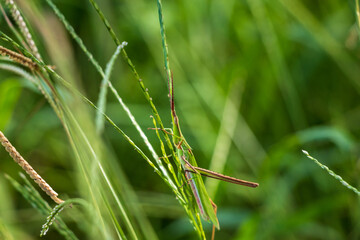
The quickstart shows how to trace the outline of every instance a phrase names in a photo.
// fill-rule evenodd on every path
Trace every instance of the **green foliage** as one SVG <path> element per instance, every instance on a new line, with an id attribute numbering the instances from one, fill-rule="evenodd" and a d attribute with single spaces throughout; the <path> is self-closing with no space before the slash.
<path id="1" fill-rule="evenodd" d="M 182 131 L 193 151 L 199 166 L 240 178 L 260 182 L 260 187 L 254 190 L 206 179 L 205 185 L 209 195 L 218 206 L 218 215 L 221 231 L 216 232 L 216 239 L 360 239 L 359 198 L 319 170 L 316 165 L 306 160 L 299 150 L 307 149 L 352 186 L 358 187 L 358 152 L 360 111 L 358 106 L 359 80 L 359 1 L 330 0 L 326 2 L 293 0 L 205 1 L 162 1 L 167 38 L 162 49 L 157 2 L 144 0 L 62 1 L 19 1 L 18 5 L 43 59 L 37 59 L 32 51 L 24 46 L 22 33 L 15 24 L 9 28 L 1 13 L 0 22 L 2 36 L 0 44 L 25 55 L 37 63 L 39 71 L 34 73 L 2 56 L 0 61 L 0 128 L 32 165 L 64 199 L 81 198 L 89 204 L 89 209 L 73 207 L 52 215 L 66 223 L 66 232 L 71 230 L 78 239 L 192 239 L 211 234 L 211 225 L 201 221 L 179 163 L 172 155 L 176 151 L 169 135 L 161 131 L 145 130 L 152 127 L 164 129 L 172 126 L 165 79 L 171 76 L 169 69 L 164 70 L 163 50 L 168 46 L 169 52 L 165 62 L 170 61 L 175 83 L 174 94 Z M 41 227 L 53 209 L 28 186 L 9 180 L 22 194 L 15 193 L 10 185 L 1 189 L 1 199 L 8 207 L 0 212 L 0 239 L 37 239 Z M 11 177 L 19 170 L 4 151 L 0 149 L 0 170 Z M 46 238 L 60 239 L 64 233 L 50 229 Z M 8 5 L 2 4 L 9 19 L 14 23 Z M 64 229 L 54 221 L 54 230 Z M 120 47 L 122 41 L 129 42 L 125 49 Z M 120 53 L 124 59 L 114 59 Z M 188 220 L 199 223 L 191 225 Z"/>

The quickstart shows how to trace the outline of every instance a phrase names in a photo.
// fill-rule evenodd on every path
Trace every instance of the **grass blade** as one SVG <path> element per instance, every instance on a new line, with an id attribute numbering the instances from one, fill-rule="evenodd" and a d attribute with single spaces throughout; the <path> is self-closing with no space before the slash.
<path id="1" fill-rule="evenodd" d="M 96 117 L 96 128 L 98 133 L 102 132 L 104 128 L 104 119 L 101 113 L 106 111 L 106 98 L 107 94 L 108 84 L 113 67 L 115 61 L 120 52 L 127 44 L 128 43 L 124 42 L 122 44 L 118 46 L 115 52 L 109 61 L 106 67 L 105 71 L 105 75 L 101 83 L 100 87 L 100 91 L 99 95 L 98 104 L 97 104 L 100 111 L 97 112 Z"/>

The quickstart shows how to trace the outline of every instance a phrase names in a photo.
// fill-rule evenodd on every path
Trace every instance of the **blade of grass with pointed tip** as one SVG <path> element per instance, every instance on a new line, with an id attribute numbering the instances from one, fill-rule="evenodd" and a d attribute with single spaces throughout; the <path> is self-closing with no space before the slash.
<path id="1" fill-rule="evenodd" d="M 100 85 L 100 90 L 98 102 L 97 104 L 100 111 L 99 110 L 96 114 L 96 128 L 98 133 L 100 133 L 103 131 L 104 127 L 105 120 L 101 113 L 106 111 L 106 98 L 107 94 L 108 84 L 113 67 L 114 63 L 120 52 L 127 44 L 128 43 L 124 42 L 122 44 L 118 46 L 115 52 L 109 61 L 106 66 L 105 73 L 105 75 Z"/>

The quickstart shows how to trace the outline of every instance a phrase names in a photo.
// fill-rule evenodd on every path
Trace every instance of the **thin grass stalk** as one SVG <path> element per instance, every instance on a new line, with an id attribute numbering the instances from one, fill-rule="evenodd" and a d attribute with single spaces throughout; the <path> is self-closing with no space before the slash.
<path id="1" fill-rule="evenodd" d="M 165 69 L 167 76 L 168 87 L 169 89 L 170 106 L 172 110 L 175 109 L 173 99 L 174 101 L 174 94 L 173 79 L 172 72 L 170 68 L 170 64 L 168 54 L 168 48 L 166 39 L 165 28 L 164 19 L 163 21 L 162 5 L 161 0 L 157 0 L 158 14 L 159 21 L 160 25 L 160 30 L 162 41 L 163 52 L 164 58 Z M 182 172 L 180 161 L 177 156 L 172 147 L 171 150 L 172 148 L 173 159 L 178 168 L 178 172 Z M 174 113 L 172 113 L 173 117 Z"/>
<path id="2" fill-rule="evenodd" d="M 57 7 L 53 2 L 52 0 L 46 0 L 47 4 L 49 5 L 68 31 L 73 38 L 78 44 L 79 46 L 89 59 L 90 61 L 101 76 L 103 79 L 105 76 L 105 74 L 102 68 L 101 67 L 90 52 L 87 49 L 81 38 L 77 35 L 74 29 L 68 22 L 65 17 L 60 11 Z"/>
<path id="3" fill-rule="evenodd" d="M 356 8 L 356 19 L 358 27 L 358 31 L 359 37 L 360 39 L 360 2 L 359 4 L 360 0 L 355 0 Z"/>
<path id="4" fill-rule="evenodd" d="M 174 100 L 174 91 L 173 93 L 174 88 L 173 85 L 172 72 L 170 68 L 170 64 L 168 54 L 168 48 L 166 39 L 165 28 L 164 19 L 163 21 L 162 5 L 161 0 L 157 0 L 158 14 L 159 21 L 160 25 L 160 31 L 162 40 L 163 54 L 164 58 L 165 70 L 167 75 L 167 79 L 169 91 L 170 105 L 171 109 L 175 109 L 173 100 Z M 176 154 L 173 149 L 172 153 L 174 158 L 174 162 L 175 162 L 179 170 L 177 171 L 181 172 L 181 166 L 180 161 L 177 157 L 177 154 Z M 174 148 L 169 148 L 172 149 Z"/>
<path id="5" fill-rule="evenodd" d="M 344 180 L 343 179 L 340 175 L 338 175 L 331 170 L 325 165 L 321 163 L 316 159 L 310 155 L 307 151 L 303 150 L 302 151 L 308 158 L 312 160 L 319 166 L 323 169 L 328 172 L 328 174 L 335 178 L 337 180 L 344 186 L 355 193 L 359 196 L 360 196 L 360 191 L 354 187 L 352 186 Z"/>
<path id="6" fill-rule="evenodd" d="M 104 202 L 110 214 L 112 221 L 113 224 L 117 234 L 120 240 L 121 239 L 126 239 L 126 236 L 119 223 L 117 219 L 116 215 L 112 209 L 112 207 L 109 202 L 105 195 L 104 197 L 103 191 L 102 193 L 101 191 L 101 195 Z"/>
<path id="7" fill-rule="evenodd" d="M 160 25 L 160 31 L 162 39 L 162 43 L 164 59 L 165 69 L 167 74 L 167 78 L 169 86 L 169 93 L 170 97 L 174 95 L 173 91 L 172 80 L 171 82 L 172 73 L 170 68 L 170 64 L 168 54 L 168 48 L 165 31 L 165 26 L 163 18 L 162 5 L 161 0 L 157 0 L 158 14 L 159 21 Z"/>
<path id="8" fill-rule="evenodd" d="M 89 0 L 92 5 L 95 9 L 102 21 L 106 27 L 109 33 L 117 46 L 121 45 L 121 43 L 119 39 L 117 37 L 110 24 L 95 1 L 93 0 Z M 124 49 L 123 51 L 125 51 Z"/>

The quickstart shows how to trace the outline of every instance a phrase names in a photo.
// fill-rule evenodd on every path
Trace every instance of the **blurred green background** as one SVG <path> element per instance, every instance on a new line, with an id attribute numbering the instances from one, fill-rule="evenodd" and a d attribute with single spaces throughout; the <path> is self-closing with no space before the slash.
<path id="1" fill-rule="evenodd" d="M 217 205 L 221 231 L 216 233 L 216 239 L 360 239 L 360 213 L 359 196 L 348 190 L 305 156 L 300 149 L 306 149 L 312 155 L 340 175 L 352 185 L 359 186 L 359 172 L 360 106 L 358 100 L 360 91 L 359 30 L 356 24 L 355 1 L 243 0 L 212 1 L 200 0 L 162 1 L 169 48 L 175 84 L 175 100 L 183 132 L 196 155 L 199 166 L 249 181 L 260 182 L 257 190 L 206 179 L 209 194 Z M 21 153 L 61 196 L 79 197 L 75 181 L 73 155 L 60 122 L 47 102 L 27 81 L 5 71 L 0 70 L 0 128 Z M 102 0 L 97 2 L 108 18 L 121 41 L 128 41 L 127 52 L 147 86 L 166 126 L 171 128 L 171 122 L 156 1 L 134 0 Z M 110 151 L 114 153 L 159 239 L 197 239 L 183 210 L 169 189 L 154 171 L 112 127 L 107 124 L 103 137 Z M 97 101 L 101 78 L 43 0 L 29 2 L 16 1 L 29 23 L 41 53 L 48 63 L 54 64 L 62 76 L 75 79 L 85 94 L 93 101 Z M 2 148 L 0 152 L 0 227 L 5 225 L 24 239 L 37 239 L 45 218 L 39 214 L 17 193 L 3 176 L 4 172 L 17 179 L 20 169 Z M 102 66 L 106 64 L 116 47 L 90 3 L 84 0 L 78 1 L 63 0 L 55 2 Z M 160 154 L 160 148 L 155 133 L 147 128 L 152 127 L 151 110 L 125 61 L 119 58 L 112 73 L 112 82 Z M 107 114 L 140 146 L 145 146 L 112 94 L 108 94 Z M 85 229 L 79 229 L 71 217 L 63 217 L 81 238 Z M 0 20 L 1 30 L 11 34 L 2 16 Z M 56 233 L 50 231 L 46 239 L 62 239 Z M 204 224 L 209 234 L 212 225 Z"/>

